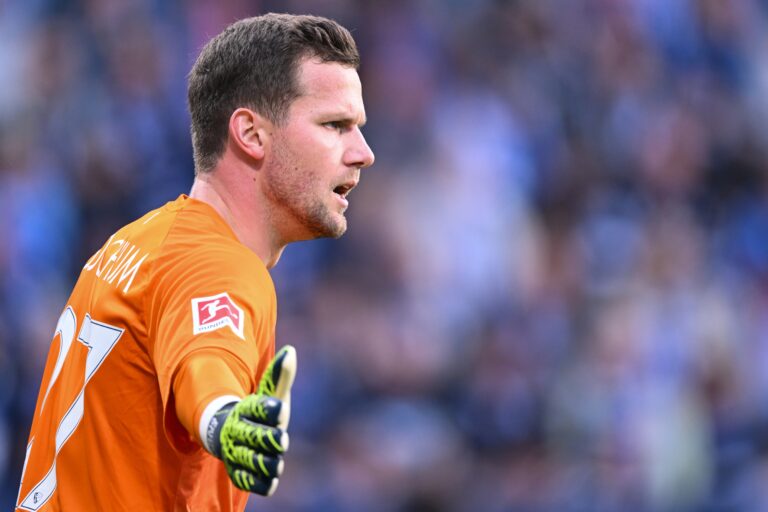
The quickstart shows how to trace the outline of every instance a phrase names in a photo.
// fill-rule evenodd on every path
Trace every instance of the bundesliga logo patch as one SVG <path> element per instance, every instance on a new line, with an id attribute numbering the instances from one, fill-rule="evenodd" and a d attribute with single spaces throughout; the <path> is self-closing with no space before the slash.
<path id="1" fill-rule="evenodd" d="M 243 329 L 244 319 L 244 314 L 242 309 L 236 305 L 226 292 L 214 296 L 192 299 L 193 329 L 193 334 L 198 334 L 213 331 L 221 328 L 227 326 L 242 339 L 244 339 Z"/>

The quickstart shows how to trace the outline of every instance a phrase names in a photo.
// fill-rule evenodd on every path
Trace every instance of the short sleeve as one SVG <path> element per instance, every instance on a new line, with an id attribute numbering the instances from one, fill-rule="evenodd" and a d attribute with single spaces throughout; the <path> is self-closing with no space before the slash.
<path id="1" fill-rule="evenodd" d="M 191 354 L 201 351 L 216 354 L 234 363 L 229 366 L 246 375 L 237 375 L 239 381 L 250 383 L 247 392 L 253 392 L 256 386 L 257 378 L 274 349 L 274 333 L 276 317 L 276 300 L 274 288 L 269 274 L 261 261 L 243 247 L 226 240 L 218 244 L 214 241 L 193 247 L 182 244 L 170 244 L 154 265 L 151 291 L 148 295 L 147 311 L 149 315 L 150 337 L 148 349 L 156 371 L 164 409 L 166 433 L 172 445 L 182 452 L 192 448 L 192 439 L 176 417 L 172 385 L 174 376 L 182 363 Z"/>

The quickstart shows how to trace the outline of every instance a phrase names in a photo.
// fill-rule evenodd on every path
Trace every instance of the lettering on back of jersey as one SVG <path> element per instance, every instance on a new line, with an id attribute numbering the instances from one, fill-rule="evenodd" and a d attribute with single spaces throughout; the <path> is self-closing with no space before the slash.
<path id="1" fill-rule="evenodd" d="M 192 299 L 193 329 L 193 334 L 198 334 L 213 331 L 227 326 L 242 339 L 245 339 L 243 331 L 244 325 L 244 315 L 243 311 L 230 297 L 227 292 L 212 296 Z"/>
<path id="2" fill-rule="evenodd" d="M 95 270 L 96 277 L 101 279 L 112 285 L 117 277 L 116 286 L 120 286 L 125 279 L 126 283 L 123 289 L 123 294 L 128 292 L 142 264 L 149 255 L 137 246 L 123 239 L 114 240 L 114 233 L 104 246 L 87 261 L 83 270 L 88 271 Z M 141 252 L 144 255 L 138 258 Z M 106 254 L 110 255 L 105 259 Z"/>

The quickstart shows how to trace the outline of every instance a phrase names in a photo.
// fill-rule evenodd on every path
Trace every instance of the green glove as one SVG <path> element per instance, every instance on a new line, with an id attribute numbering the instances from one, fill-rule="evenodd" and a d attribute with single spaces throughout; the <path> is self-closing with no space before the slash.
<path id="1" fill-rule="evenodd" d="M 283 466 L 282 454 L 287 450 L 289 442 L 287 431 L 290 415 L 290 392 L 296 370 L 296 352 L 293 346 L 286 345 L 276 355 L 262 376 L 258 391 L 237 402 L 228 403 L 216 412 L 206 432 L 207 445 L 215 456 L 223 461 L 228 474 L 235 486 L 243 490 L 266 496 L 271 495 L 276 489 Z"/>

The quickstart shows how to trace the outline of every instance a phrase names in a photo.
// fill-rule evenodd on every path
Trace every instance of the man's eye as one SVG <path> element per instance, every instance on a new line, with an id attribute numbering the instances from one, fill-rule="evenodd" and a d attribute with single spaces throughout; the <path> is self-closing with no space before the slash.
<path id="1" fill-rule="evenodd" d="M 332 122 L 328 122 L 324 123 L 324 126 L 326 126 L 338 131 L 341 133 L 347 130 L 349 126 L 345 123 L 340 121 L 334 121 Z"/>

